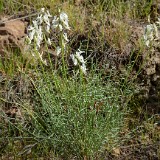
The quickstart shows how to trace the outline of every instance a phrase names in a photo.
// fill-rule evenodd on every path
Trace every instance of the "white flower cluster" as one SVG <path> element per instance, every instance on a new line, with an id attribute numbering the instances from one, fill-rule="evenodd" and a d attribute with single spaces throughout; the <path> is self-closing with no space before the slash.
<path id="1" fill-rule="evenodd" d="M 39 16 L 35 19 L 37 20 L 32 21 L 33 24 L 28 27 L 28 35 L 27 40 L 28 38 L 28 44 L 31 44 L 33 40 L 34 42 L 36 45 L 35 44 L 35 49 L 37 50 L 39 49 L 41 44 L 44 39 L 44 35 L 43 31 L 45 27 L 45 31 L 49 33 L 50 33 L 50 19 L 48 19 L 52 17 L 47 9 L 46 13 L 44 8 L 42 8 L 41 11 L 40 15 L 37 15 Z M 52 43 L 50 41 L 50 38 L 48 38 L 48 43 Z"/>
<path id="2" fill-rule="evenodd" d="M 59 12 L 59 16 L 55 16 L 53 17 L 49 12 L 49 11 L 42 8 L 37 18 L 35 18 L 37 19 L 32 21 L 32 25 L 29 26 L 27 30 L 28 32 L 27 40 L 29 45 L 33 47 L 32 54 L 34 57 L 38 54 L 39 57 L 42 61 L 43 63 L 42 57 L 42 53 L 39 53 L 40 48 L 42 43 L 45 42 L 50 46 L 52 45 L 52 40 L 51 40 L 53 36 L 52 33 L 54 32 L 51 32 L 57 28 L 58 28 L 62 35 L 60 39 L 61 43 L 60 41 L 61 47 L 59 45 L 56 49 L 56 52 L 57 56 L 61 53 L 62 47 L 65 49 L 67 42 L 69 41 L 66 33 L 65 30 L 70 30 L 70 28 L 68 22 L 68 18 L 67 14 L 63 12 Z"/>
<path id="3" fill-rule="evenodd" d="M 60 13 L 58 17 L 57 15 L 55 16 L 54 17 L 52 21 L 52 28 L 54 29 L 58 29 L 62 34 L 61 40 L 61 47 L 59 46 L 56 48 L 56 52 L 58 56 L 61 52 L 62 50 L 62 48 L 60 48 L 63 47 L 64 51 L 65 50 L 67 42 L 69 42 L 69 40 L 66 32 L 64 31 L 66 30 L 70 30 L 70 28 L 68 22 L 68 15 L 66 13 L 62 12 L 59 11 L 59 13 Z"/>
<path id="4" fill-rule="evenodd" d="M 70 30 L 70 28 L 68 22 L 68 15 L 66 13 L 62 12 L 61 12 L 59 16 L 54 16 L 54 19 L 52 21 L 53 28 L 59 28 L 60 32 L 61 31 L 64 29 Z"/>
<path id="5" fill-rule="evenodd" d="M 145 31 L 143 38 L 146 46 L 149 47 L 153 41 L 155 41 L 159 39 L 158 27 L 160 27 L 160 18 L 158 18 L 158 21 L 156 23 L 147 25 L 145 28 L 145 29 L 144 33 Z"/>
<path id="6" fill-rule="evenodd" d="M 53 35 L 53 33 L 58 33 L 59 39 L 59 44 L 56 48 L 56 55 L 58 56 L 63 52 L 62 57 L 66 49 L 66 44 L 67 44 L 69 40 L 67 36 L 67 32 L 65 31 L 70 30 L 70 28 L 68 22 L 68 16 L 66 13 L 62 12 L 59 11 L 59 15 L 53 16 L 49 13 L 49 11 L 42 8 L 41 11 L 36 19 L 37 20 L 32 21 L 32 26 L 31 24 L 28 28 L 28 34 L 27 38 L 28 44 L 32 47 L 31 50 L 32 55 L 37 58 L 36 56 L 38 55 L 38 57 L 44 64 L 48 64 L 42 59 L 43 52 L 41 53 L 39 52 L 41 47 L 41 45 L 44 41 L 45 42 L 49 45 L 47 46 L 56 46 L 51 43 L 53 43 L 52 39 Z M 71 54 L 70 56 L 74 64 L 74 66 L 79 66 L 81 71 L 86 75 L 86 67 L 84 59 L 82 55 L 81 54 L 85 52 L 83 50 L 82 52 L 79 48 L 78 50 L 75 54 Z"/>
<path id="7" fill-rule="evenodd" d="M 86 67 L 84 59 L 82 55 L 81 54 L 85 52 L 83 50 L 82 52 L 79 48 L 77 52 L 76 50 L 76 54 L 71 54 L 70 56 L 75 66 L 78 66 L 79 65 L 82 72 L 86 75 L 87 72 L 85 71 L 87 70 Z"/>

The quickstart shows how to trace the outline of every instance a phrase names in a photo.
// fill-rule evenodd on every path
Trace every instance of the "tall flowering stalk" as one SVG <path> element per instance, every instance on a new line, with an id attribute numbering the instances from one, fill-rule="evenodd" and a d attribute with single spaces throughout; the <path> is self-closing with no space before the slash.
<path id="1" fill-rule="evenodd" d="M 27 29 L 28 35 L 26 39 L 27 39 L 28 44 L 29 44 L 32 51 L 31 53 L 34 58 L 38 56 L 38 57 L 43 63 L 45 62 L 42 58 L 43 52 L 40 53 L 40 49 L 42 45 L 42 44 L 46 42 L 48 46 L 52 46 L 52 40 L 54 31 L 57 31 L 59 34 L 59 44 L 56 48 L 56 54 L 58 57 L 61 53 L 63 58 L 64 56 L 64 55 L 67 43 L 69 41 L 67 36 L 67 32 L 65 31 L 70 30 L 70 28 L 68 22 L 68 18 L 67 14 L 63 12 L 59 12 L 59 15 L 53 17 L 49 12 L 49 11 L 42 8 L 36 19 L 32 21 L 32 23 Z"/>
<path id="2" fill-rule="evenodd" d="M 67 50 L 66 51 L 66 46 L 69 41 L 67 34 L 67 32 L 65 31 L 70 30 L 70 28 L 68 22 L 68 15 L 66 13 L 62 12 L 59 11 L 59 15 L 57 16 L 58 15 L 54 16 L 54 17 L 52 21 L 52 27 L 53 29 L 57 29 L 60 33 L 59 38 L 59 46 L 57 46 L 57 50 L 56 48 L 58 54 L 62 53 L 60 54 L 62 54 L 62 59 L 63 71 L 66 75 L 66 67 L 65 58 L 65 54 Z"/>
<path id="3" fill-rule="evenodd" d="M 152 46 L 152 45 L 155 41 L 159 40 L 159 36 L 158 29 L 160 26 L 160 18 L 157 19 L 159 20 L 155 23 L 147 25 L 144 30 L 144 36 L 143 37 L 145 45 L 148 47 Z"/>
<path id="4" fill-rule="evenodd" d="M 65 12 L 61 12 L 59 9 L 58 15 L 52 16 L 49 12 L 49 11 L 42 8 L 36 19 L 32 21 L 32 24 L 27 28 L 28 34 L 27 39 L 26 37 L 28 44 L 29 44 L 31 53 L 34 59 L 38 59 L 42 62 L 47 65 L 47 63 L 43 58 L 43 50 L 40 49 L 43 48 L 44 44 L 47 44 L 47 47 L 51 47 L 50 48 L 54 47 L 55 49 L 54 53 L 56 53 L 56 56 L 61 56 L 62 60 L 62 70 L 65 76 L 67 71 L 65 57 L 67 57 L 67 44 L 69 41 L 68 37 L 67 32 L 70 28 L 68 21 L 68 16 Z M 74 66 L 79 66 L 79 68 L 82 72 L 82 73 L 86 75 L 86 67 L 84 59 L 82 55 L 84 52 L 78 49 L 75 54 L 71 54 L 70 56 L 74 64 Z M 58 40 L 58 44 L 54 45 L 53 42 L 53 38 L 55 34 L 58 34 L 59 39 Z"/>
<path id="5" fill-rule="evenodd" d="M 39 59 L 45 64 L 47 64 L 45 60 L 43 60 L 42 55 L 43 57 L 43 52 L 40 52 L 41 44 L 43 43 L 47 36 L 46 36 L 47 34 L 46 33 L 50 34 L 50 18 L 52 17 L 48 10 L 46 12 L 44 8 L 42 8 L 36 19 L 32 21 L 32 24 L 28 27 L 27 31 L 28 31 L 27 41 L 31 48 L 31 53 L 34 58 L 38 58 Z M 51 45 L 51 41 L 49 37 L 47 39 L 47 43 Z"/>
<path id="6" fill-rule="evenodd" d="M 71 54 L 70 56 L 73 62 L 74 66 L 79 66 L 80 69 L 82 73 L 86 75 L 87 74 L 86 70 L 87 71 L 85 62 L 83 56 L 81 54 L 85 52 L 83 51 L 82 51 L 79 49 L 78 49 L 75 54 Z"/>

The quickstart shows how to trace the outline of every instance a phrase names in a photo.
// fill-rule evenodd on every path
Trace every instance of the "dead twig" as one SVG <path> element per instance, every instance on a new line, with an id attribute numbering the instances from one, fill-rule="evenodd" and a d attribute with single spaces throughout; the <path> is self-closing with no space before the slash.
<path id="1" fill-rule="evenodd" d="M 24 19 L 26 18 L 35 16 L 39 14 L 41 12 L 38 12 L 25 16 L 13 19 L 7 20 L 2 20 L 0 21 L 0 25 L 5 23 L 14 21 Z"/>
<path id="2" fill-rule="evenodd" d="M 150 144 L 146 144 L 140 143 L 142 144 L 136 144 L 125 146 L 121 146 L 120 149 L 124 149 L 131 148 L 144 146 L 142 147 L 148 147 L 158 145 L 160 145 L 160 141 L 159 141 L 153 144 L 152 143 Z"/>

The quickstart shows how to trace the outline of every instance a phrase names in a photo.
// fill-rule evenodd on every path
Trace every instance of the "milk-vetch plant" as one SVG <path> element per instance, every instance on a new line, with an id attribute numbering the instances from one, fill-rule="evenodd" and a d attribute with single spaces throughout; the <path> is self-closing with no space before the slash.
<path id="1" fill-rule="evenodd" d="M 32 21 L 32 23 L 27 29 L 28 33 L 27 40 L 28 44 L 30 47 L 32 51 L 31 53 L 34 58 L 38 56 L 38 57 L 42 62 L 46 62 L 42 59 L 43 52 L 44 51 L 40 52 L 41 47 L 46 43 L 49 46 L 55 46 L 55 44 L 53 44 L 54 32 L 56 31 L 59 35 L 59 45 L 55 48 L 57 56 L 59 56 L 61 52 L 63 56 L 63 54 L 64 54 L 67 42 L 69 41 L 67 37 L 67 32 L 65 31 L 70 29 L 70 28 L 68 24 L 68 17 L 66 13 L 62 12 L 59 11 L 59 16 L 55 16 L 53 17 L 49 12 L 49 11 L 42 8 L 36 19 Z"/>
<path id="2" fill-rule="evenodd" d="M 71 54 L 70 56 L 74 64 L 74 66 L 79 66 L 81 71 L 82 71 L 82 73 L 86 75 L 86 69 L 87 71 L 86 66 L 84 59 L 84 58 L 81 54 L 85 52 L 83 50 L 82 52 L 79 48 L 76 52 L 76 54 Z"/>
<path id="3" fill-rule="evenodd" d="M 32 24 L 27 28 L 28 33 L 27 40 L 28 44 L 30 47 L 33 58 L 38 59 L 46 65 L 47 65 L 47 61 L 43 59 L 43 50 L 40 49 L 46 44 L 48 49 L 50 47 L 52 48 L 54 45 L 56 56 L 61 56 L 62 60 L 63 73 L 64 72 L 65 73 L 67 69 L 66 67 L 66 63 L 67 59 L 64 58 L 68 56 L 67 53 L 68 51 L 67 44 L 69 41 L 67 33 L 68 30 L 70 30 L 70 27 L 68 23 L 68 15 L 64 12 L 58 11 L 58 15 L 52 16 L 49 12 L 49 11 L 42 8 L 36 19 L 32 21 Z M 81 54 L 85 52 L 83 52 L 78 49 L 75 54 L 71 54 L 70 56 L 74 64 L 74 66 L 79 66 L 80 69 L 82 73 L 86 75 L 86 65 L 83 57 Z M 53 38 L 55 33 L 58 34 L 58 44 L 53 43 Z"/>
<path id="4" fill-rule="evenodd" d="M 66 67 L 65 56 L 68 56 L 66 55 L 67 49 L 67 44 L 69 41 L 66 30 L 70 30 L 70 28 L 68 22 L 68 15 L 66 13 L 62 12 L 61 13 L 59 9 L 59 15 L 57 16 L 58 15 L 54 16 L 54 17 L 52 21 L 52 27 L 53 29 L 57 29 L 57 30 L 59 33 L 59 45 L 56 47 L 57 55 L 61 54 L 62 59 L 63 71 L 66 75 Z"/>
<path id="5" fill-rule="evenodd" d="M 158 18 L 158 21 L 156 23 L 150 24 L 145 27 L 143 39 L 144 39 L 144 42 L 147 47 L 149 47 L 155 44 L 159 39 L 158 27 L 159 29 L 160 27 L 160 18 Z"/>
<path id="6" fill-rule="evenodd" d="M 42 8 L 40 13 L 36 19 L 32 21 L 32 25 L 31 25 L 27 28 L 28 34 L 27 39 L 26 37 L 28 44 L 28 46 L 29 44 L 31 49 L 31 53 L 33 57 L 34 58 L 39 59 L 45 64 L 46 64 L 46 60 L 45 62 L 42 57 L 43 53 L 43 52 L 40 53 L 41 44 L 43 43 L 46 38 L 47 38 L 47 43 L 51 45 L 51 41 L 49 37 L 48 38 L 46 33 L 50 33 L 50 19 L 48 19 L 52 17 L 47 9 L 46 13 L 44 8 Z"/>

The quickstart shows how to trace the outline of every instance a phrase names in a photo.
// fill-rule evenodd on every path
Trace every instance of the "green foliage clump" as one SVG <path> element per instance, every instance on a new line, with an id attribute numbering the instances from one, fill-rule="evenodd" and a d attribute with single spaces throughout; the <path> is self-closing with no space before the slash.
<path id="1" fill-rule="evenodd" d="M 85 156 L 93 158 L 95 155 L 99 154 L 105 150 L 105 149 L 115 147 L 119 139 L 118 135 L 123 123 L 123 111 L 120 107 L 121 101 L 119 97 L 121 94 L 120 89 L 115 87 L 109 79 L 104 85 L 102 82 L 100 76 L 96 75 L 90 77 L 85 80 L 81 77 L 80 80 L 73 79 L 63 79 L 55 75 L 50 77 L 49 75 L 44 75 L 43 78 L 41 76 L 40 81 L 35 82 L 36 89 L 40 98 L 40 104 L 34 106 L 34 113 L 30 115 L 31 130 L 27 130 L 32 133 L 33 133 L 34 137 L 41 137 L 44 145 L 49 147 L 53 149 L 59 155 L 67 157 L 74 156 L 81 158 Z"/>

